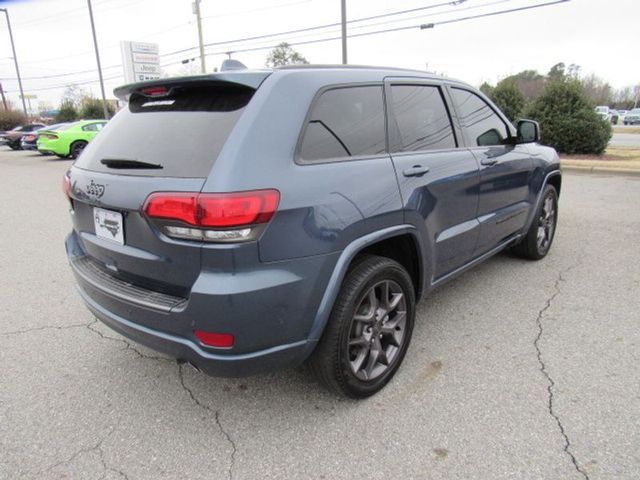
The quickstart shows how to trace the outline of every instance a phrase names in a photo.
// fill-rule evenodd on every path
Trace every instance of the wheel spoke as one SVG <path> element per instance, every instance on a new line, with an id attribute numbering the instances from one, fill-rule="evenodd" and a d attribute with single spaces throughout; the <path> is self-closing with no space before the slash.
<path id="1" fill-rule="evenodd" d="M 361 336 L 359 337 L 350 339 L 349 342 L 349 346 L 352 347 L 368 347 L 369 343 L 371 342 L 364 337 L 365 336 Z"/>
<path id="2" fill-rule="evenodd" d="M 373 371 L 377 363 L 380 352 L 381 351 L 373 348 L 369 350 L 369 354 L 366 366 L 364 368 L 364 373 L 367 379 L 371 379 Z"/>

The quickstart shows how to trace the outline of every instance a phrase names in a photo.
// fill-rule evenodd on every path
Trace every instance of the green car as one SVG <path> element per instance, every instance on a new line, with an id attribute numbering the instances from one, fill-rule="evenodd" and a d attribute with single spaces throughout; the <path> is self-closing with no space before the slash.
<path id="1" fill-rule="evenodd" d="M 59 130 L 52 131 L 44 130 L 38 131 L 37 148 L 42 154 L 54 154 L 62 158 L 70 157 L 74 159 L 78 157 L 84 148 L 106 124 L 107 120 L 82 120 L 70 124 Z"/>

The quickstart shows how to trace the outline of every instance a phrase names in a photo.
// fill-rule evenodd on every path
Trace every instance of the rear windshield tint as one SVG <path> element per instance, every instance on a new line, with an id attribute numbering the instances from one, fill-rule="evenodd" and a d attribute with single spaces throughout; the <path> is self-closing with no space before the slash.
<path id="1" fill-rule="evenodd" d="M 255 91 L 245 86 L 226 86 L 174 87 L 167 96 L 149 97 L 133 93 L 127 105 L 109 122 L 84 151 L 75 164 L 79 168 L 108 173 L 170 177 L 206 177 L 232 130 Z M 161 165 L 162 168 L 131 168 L 131 165 L 146 164 Z M 128 168 L 113 168 L 119 161 Z"/>

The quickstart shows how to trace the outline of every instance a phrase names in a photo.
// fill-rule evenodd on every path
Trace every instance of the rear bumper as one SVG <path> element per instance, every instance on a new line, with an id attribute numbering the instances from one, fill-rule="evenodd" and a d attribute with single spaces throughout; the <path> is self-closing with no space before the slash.
<path id="1" fill-rule="evenodd" d="M 312 325 L 335 262 L 336 255 L 309 257 L 293 261 L 258 265 L 248 274 L 242 271 L 218 272 L 202 271 L 187 298 L 175 297 L 135 286 L 114 277 L 100 268 L 89 268 L 86 254 L 77 235 L 71 232 L 66 241 L 67 256 L 78 285 L 78 290 L 90 311 L 107 326 L 138 343 L 181 360 L 190 362 L 206 373 L 216 376 L 238 377 L 295 366 L 303 362 L 313 349 L 318 339 L 310 336 Z M 234 334 L 237 343 L 230 349 L 218 349 L 201 344 L 194 334 L 194 329 Z"/>
<path id="2" fill-rule="evenodd" d="M 219 355 L 206 351 L 190 340 L 146 327 L 121 317 L 107 310 L 94 301 L 82 287 L 78 286 L 78 291 L 89 309 L 96 317 L 106 325 L 122 335 L 136 342 L 154 350 L 171 356 L 180 361 L 187 361 L 209 375 L 225 377 L 240 377 L 273 370 L 294 366 L 302 362 L 314 345 L 306 341 L 302 341 L 270 348 L 265 350 L 239 355 Z"/>

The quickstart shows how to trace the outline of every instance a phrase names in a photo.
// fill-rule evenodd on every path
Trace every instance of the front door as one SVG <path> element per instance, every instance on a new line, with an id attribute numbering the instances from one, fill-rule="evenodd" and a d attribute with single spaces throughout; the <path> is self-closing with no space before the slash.
<path id="1" fill-rule="evenodd" d="M 480 165 L 480 178 L 478 212 L 478 220 L 480 224 L 480 233 L 475 254 L 480 255 L 490 250 L 524 227 L 531 205 L 529 201 L 529 182 L 532 169 L 532 160 L 526 146 L 514 144 L 511 140 L 512 132 L 504 119 L 482 98 L 472 91 L 452 86 L 450 90 L 459 121 L 468 146 Z"/>

